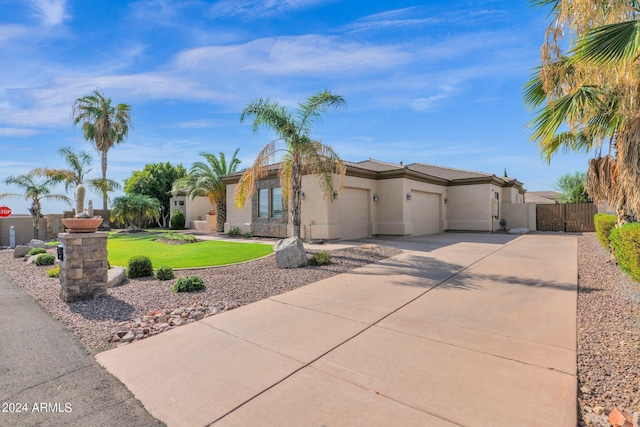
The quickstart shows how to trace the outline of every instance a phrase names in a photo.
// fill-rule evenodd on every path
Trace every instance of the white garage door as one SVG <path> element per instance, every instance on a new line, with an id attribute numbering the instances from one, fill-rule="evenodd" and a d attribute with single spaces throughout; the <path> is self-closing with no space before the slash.
<path id="1" fill-rule="evenodd" d="M 440 194 L 422 192 L 413 190 L 411 193 L 412 197 L 408 204 L 410 205 L 411 217 L 413 228 L 413 235 L 432 234 L 440 232 L 441 213 L 440 204 Z"/>
<path id="2" fill-rule="evenodd" d="M 363 189 L 349 188 L 344 187 L 339 201 L 341 208 L 341 216 L 340 221 L 342 225 L 342 239 L 351 239 L 369 237 L 369 208 L 368 191 Z"/>

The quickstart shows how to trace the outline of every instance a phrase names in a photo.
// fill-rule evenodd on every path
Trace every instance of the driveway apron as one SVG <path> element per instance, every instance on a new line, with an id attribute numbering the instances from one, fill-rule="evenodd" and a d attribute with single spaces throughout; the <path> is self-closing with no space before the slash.
<path id="1" fill-rule="evenodd" d="M 380 242 L 405 249 L 401 255 L 179 328 L 133 344 L 98 354 L 97 360 L 128 387 L 152 415 L 172 426 L 324 425 L 481 426 L 576 426 L 576 355 L 577 239 L 571 236 L 462 234 L 454 233 Z"/>

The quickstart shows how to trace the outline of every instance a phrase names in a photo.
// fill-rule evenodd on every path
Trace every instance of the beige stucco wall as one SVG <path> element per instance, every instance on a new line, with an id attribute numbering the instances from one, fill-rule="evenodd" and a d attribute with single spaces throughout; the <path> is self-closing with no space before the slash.
<path id="1" fill-rule="evenodd" d="M 448 187 L 447 194 L 448 201 L 447 214 L 448 230 L 473 231 L 491 231 L 491 205 L 492 201 L 491 184 L 478 184 L 474 185 L 461 185 Z"/>
<path id="2" fill-rule="evenodd" d="M 245 233 L 251 230 L 251 200 L 246 200 L 244 205 L 242 208 L 238 208 L 235 203 L 234 194 L 237 184 L 227 185 L 227 216 L 223 232 L 228 233 L 231 227 L 238 227 L 241 233 Z"/>
<path id="3" fill-rule="evenodd" d="M 33 224 L 31 215 L 15 214 L 5 218 L 0 218 L 0 246 L 8 246 L 10 242 L 10 227 L 14 225 L 15 231 L 16 245 L 22 245 L 27 244 L 34 237 L 33 230 Z M 46 218 L 41 218 L 38 230 L 39 234 L 39 239 L 48 240 L 48 237 L 46 231 Z M 56 238 L 57 234 L 51 237 Z"/>
<path id="4" fill-rule="evenodd" d="M 173 212 L 177 210 L 181 210 L 185 216 L 185 224 L 187 228 L 195 228 L 194 223 L 200 216 L 202 221 L 206 221 L 206 217 L 207 213 L 212 207 L 207 197 L 199 196 L 192 199 L 178 194 L 170 199 L 170 208 L 171 216 L 173 216 Z M 179 202 L 183 202 L 182 206 Z"/>
<path id="5" fill-rule="evenodd" d="M 536 230 L 536 203 L 517 203 L 513 204 L 509 203 L 502 203 L 501 210 L 502 208 L 502 213 L 501 218 L 503 218 L 507 221 L 506 228 L 508 230 L 514 228 L 527 228 L 532 231 Z"/>

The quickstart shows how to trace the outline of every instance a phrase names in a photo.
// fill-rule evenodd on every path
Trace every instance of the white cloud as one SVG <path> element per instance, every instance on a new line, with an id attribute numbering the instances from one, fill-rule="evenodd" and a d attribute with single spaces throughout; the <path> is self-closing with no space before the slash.
<path id="1" fill-rule="evenodd" d="M 343 40 L 337 37 L 328 37 L 317 35 L 303 35 L 258 39 L 244 44 L 204 47 L 186 50 L 177 55 L 175 62 L 177 68 L 183 70 L 207 70 L 216 69 L 228 72 L 256 72 L 267 75 L 316 74 L 334 74 L 355 71 L 377 70 L 399 65 L 411 61 L 411 54 L 393 46 L 389 46 L 359 43 Z"/>
<path id="2" fill-rule="evenodd" d="M 35 11 L 37 16 L 41 18 L 44 25 L 54 26 L 62 24 L 68 16 L 65 10 L 65 6 L 66 0 L 30 0 L 33 8 Z"/>
<path id="3" fill-rule="evenodd" d="M 34 135 L 38 133 L 38 131 L 31 129 L 24 128 L 6 127 L 0 127 L 0 137 L 9 137 L 18 136 L 16 137 L 25 136 L 29 136 Z M 1 147 L 4 149 L 6 147 Z"/>
<path id="4" fill-rule="evenodd" d="M 333 1 L 331 0 L 221 0 L 211 7 L 211 12 L 215 15 L 221 17 L 227 17 L 240 16 L 250 18 L 255 18 L 268 17 L 276 15 L 280 15 L 294 11 L 310 8 Z"/>

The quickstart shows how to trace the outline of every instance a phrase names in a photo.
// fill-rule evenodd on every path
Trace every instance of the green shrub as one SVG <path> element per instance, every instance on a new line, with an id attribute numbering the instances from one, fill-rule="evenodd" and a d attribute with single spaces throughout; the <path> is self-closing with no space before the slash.
<path id="1" fill-rule="evenodd" d="M 237 227 L 231 226 L 227 234 L 232 237 L 237 237 L 241 235 L 239 227 Z"/>
<path id="2" fill-rule="evenodd" d="M 630 223 L 618 228 L 612 228 L 610 235 L 610 242 L 615 254 L 616 259 L 622 271 L 630 275 L 636 281 L 640 281 L 640 223 Z"/>
<path id="3" fill-rule="evenodd" d="M 47 250 L 44 248 L 32 248 L 28 253 L 27 255 L 30 256 L 47 253 Z"/>
<path id="4" fill-rule="evenodd" d="M 616 216 L 612 214 L 596 214 L 594 217 L 594 223 L 597 235 L 599 240 L 603 247 L 609 249 L 611 244 L 610 239 L 610 234 L 611 230 L 615 227 L 616 220 Z"/>
<path id="5" fill-rule="evenodd" d="M 129 259 L 127 270 L 127 277 L 132 278 L 152 276 L 153 274 L 153 270 L 151 261 L 149 257 L 143 256 L 136 256 Z"/>
<path id="6" fill-rule="evenodd" d="M 159 280 L 170 280 L 175 278 L 174 272 L 170 266 L 162 266 L 156 270 L 156 278 Z"/>
<path id="7" fill-rule="evenodd" d="M 48 277 L 57 278 L 59 278 L 60 272 L 60 266 L 58 265 L 54 267 L 45 271 Z"/>
<path id="8" fill-rule="evenodd" d="M 248 231 L 244 233 L 244 237 L 247 238 L 251 238 L 252 236 L 252 232 L 250 231 Z"/>
<path id="9" fill-rule="evenodd" d="M 54 265 L 55 263 L 55 259 L 56 259 L 54 255 L 46 253 L 47 254 L 39 254 L 35 260 L 35 265 L 37 266 Z"/>
<path id="10" fill-rule="evenodd" d="M 197 240 L 196 236 L 191 234 L 178 233 L 174 232 L 165 232 L 159 237 L 160 239 L 180 241 L 191 242 L 196 242 Z"/>
<path id="11" fill-rule="evenodd" d="M 176 281 L 171 290 L 171 291 L 175 293 L 180 292 L 191 292 L 200 290 L 205 288 L 205 286 L 202 278 L 198 276 L 185 276 L 187 277 L 180 278 Z"/>
<path id="12" fill-rule="evenodd" d="M 331 259 L 332 257 L 329 253 L 325 251 L 321 251 L 313 254 L 309 262 L 311 266 L 318 266 L 327 265 L 331 263 Z"/>
<path id="13" fill-rule="evenodd" d="M 184 229 L 185 227 L 185 222 L 186 222 L 184 214 L 179 210 L 175 210 L 177 211 L 174 211 L 173 215 L 170 220 L 170 228 L 173 229 Z"/>

